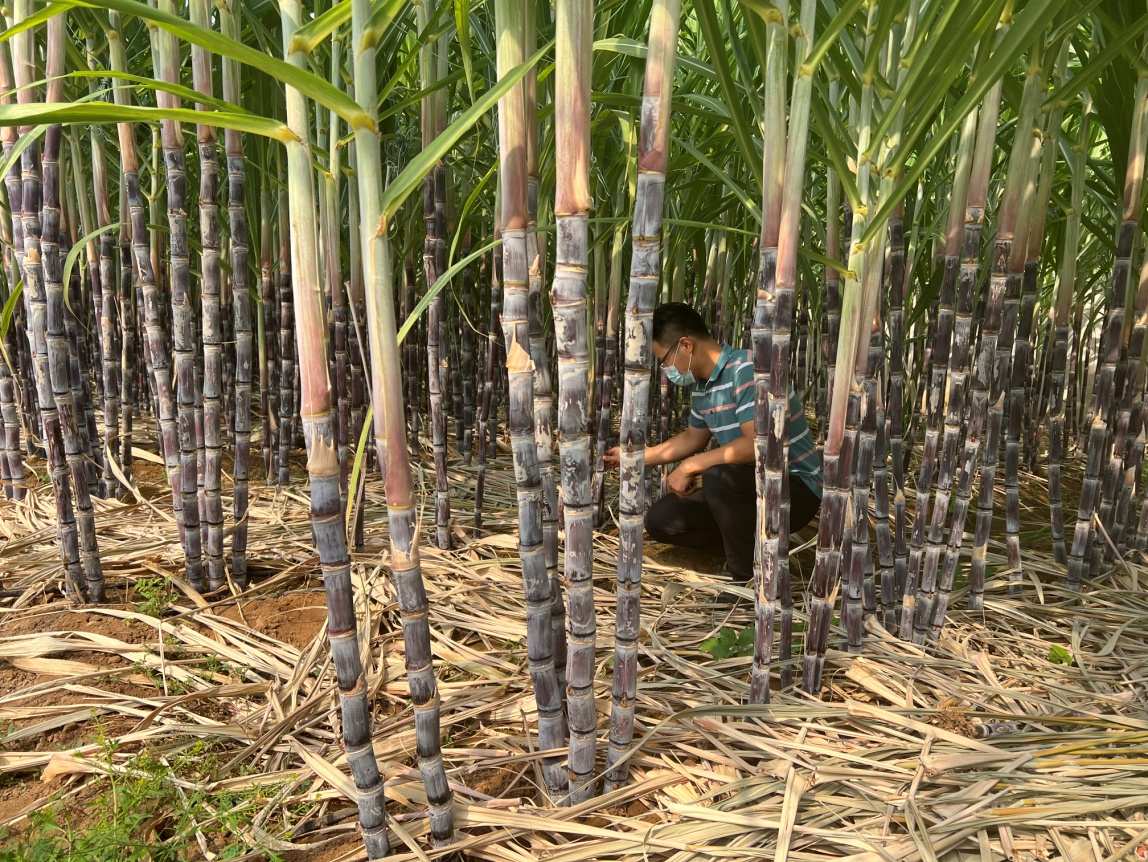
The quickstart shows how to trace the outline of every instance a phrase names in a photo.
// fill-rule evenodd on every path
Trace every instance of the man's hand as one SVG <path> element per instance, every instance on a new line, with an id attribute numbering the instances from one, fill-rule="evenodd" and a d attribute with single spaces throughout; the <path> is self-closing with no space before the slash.
<path id="1" fill-rule="evenodd" d="M 607 450 L 603 455 L 603 462 L 605 467 L 611 469 L 618 468 L 620 461 L 620 447 L 616 446 Z"/>
<path id="2" fill-rule="evenodd" d="M 681 496 L 687 496 L 695 490 L 699 479 L 700 473 L 692 459 L 685 459 L 670 474 L 667 478 L 667 484 L 672 492 Z"/>

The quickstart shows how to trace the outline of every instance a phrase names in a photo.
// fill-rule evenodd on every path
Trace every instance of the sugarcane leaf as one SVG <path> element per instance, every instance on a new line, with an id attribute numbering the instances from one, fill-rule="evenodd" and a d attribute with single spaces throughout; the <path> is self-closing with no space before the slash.
<path id="1" fill-rule="evenodd" d="M 905 170 L 896 184 L 869 221 L 862 239 L 863 244 L 870 242 L 883 231 L 889 217 L 900 202 L 914 187 L 936 155 L 949 146 L 950 139 L 969 111 L 975 107 L 990 88 L 1007 70 L 1044 25 L 1059 9 L 1066 0 L 1032 0 L 1015 18 L 1008 32 L 970 81 L 970 85 L 952 107 L 939 127 L 930 127 L 930 139 L 922 151 L 917 152 L 911 166 Z M 909 149 L 915 141 L 908 137 L 893 159 L 892 171 L 900 168 L 908 160 Z"/>
<path id="2" fill-rule="evenodd" d="M 407 0 L 387 0 L 377 7 L 372 14 L 364 33 L 364 38 L 369 45 L 376 45 L 382 41 L 401 12 L 407 8 Z"/>
<path id="3" fill-rule="evenodd" d="M 0 345 L 5 341 L 11 321 L 15 313 L 16 306 L 22 294 L 24 285 L 23 280 L 19 279 L 11 290 L 0 313 Z"/>
<path id="4" fill-rule="evenodd" d="M 336 30 L 351 18 L 351 5 L 350 0 L 341 0 L 329 9 L 295 31 L 292 37 L 290 48 L 291 52 L 311 53 Z"/>
<path id="5" fill-rule="evenodd" d="M 283 84 L 293 87 L 325 108 L 334 112 L 352 128 L 364 127 L 373 129 L 374 125 L 368 114 L 347 94 L 323 78 L 276 57 L 211 30 L 197 26 L 184 19 L 133 0 L 63 0 L 54 6 L 58 13 L 73 9 L 109 10 L 140 18 L 157 26 L 185 41 L 259 70 Z M 10 30 L 0 33 L 0 42 L 11 37 Z"/>
<path id="6" fill-rule="evenodd" d="M 286 143 L 297 140 L 286 124 L 280 121 L 246 113 L 239 114 L 223 111 L 199 111 L 181 108 L 156 108 L 96 101 L 90 102 L 12 104 L 0 105 L 0 126 L 17 126 L 37 124 L 102 123 L 138 122 L 153 123 L 168 119 L 191 123 L 203 123 L 221 128 L 246 132 Z"/>
<path id="7" fill-rule="evenodd" d="M 406 200 L 438 162 L 449 152 L 462 136 L 496 105 L 498 99 L 533 68 L 550 49 L 552 40 L 538 50 L 532 57 L 512 70 L 488 90 L 403 168 L 401 172 L 387 185 L 380 204 L 381 220 L 379 231 L 386 231 L 386 226 Z"/>
<path id="8" fill-rule="evenodd" d="M 362 427 L 360 431 L 348 484 L 348 503 L 346 507 L 345 528 L 349 535 L 355 517 L 357 517 L 356 506 L 350 505 L 350 501 L 357 501 L 358 495 L 359 483 L 362 477 L 367 444 L 373 420 L 373 405 L 368 402 Z"/>
<path id="9" fill-rule="evenodd" d="M 470 23 L 471 7 L 470 0 L 455 0 L 455 21 L 460 51 L 462 58 L 466 83 L 470 100 L 475 101 L 474 71 L 472 53 Z"/>
<path id="10" fill-rule="evenodd" d="M 79 255 L 86 247 L 89 242 L 105 232 L 119 229 L 121 225 L 119 221 L 96 228 L 86 234 L 73 244 L 66 257 L 63 268 L 62 281 L 64 293 L 65 306 L 71 311 L 70 298 L 70 278 L 72 270 Z"/>
<path id="11" fill-rule="evenodd" d="M 6 177 L 16 164 L 20 161 L 22 154 L 46 132 L 48 125 L 39 125 L 20 137 L 18 141 L 0 164 L 0 178 Z"/>
<path id="12" fill-rule="evenodd" d="M 815 71 L 830 48 L 834 45 L 849 22 L 855 17 L 865 0 L 850 0 L 842 8 L 835 13 L 817 41 L 803 65 L 811 72 Z"/>
<path id="13" fill-rule="evenodd" d="M 1121 30 L 1118 36 L 1064 84 L 1054 90 L 1046 99 L 1042 108 L 1046 110 L 1056 101 L 1066 103 L 1103 71 L 1108 70 L 1116 56 L 1124 52 L 1127 46 L 1148 29 L 1148 15 L 1142 15 L 1138 19 Z"/>
<path id="14" fill-rule="evenodd" d="M 768 24 L 783 22 L 784 18 L 779 8 L 773 3 L 768 0 L 738 0 L 746 9 L 755 14 L 763 21 Z"/>
<path id="15" fill-rule="evenodd" d="M 647 44 L 630 39 L 621 37 L 611 37 L 597 40 L 593 43 L 593 51 L 609 52 L 621 54 L 639 59 L 645 59 L 647 55 Z M 717 80 L 717 75 L 711 67 L 694 58 L 678 53 L 675 58 L 675 65 L 696 73 L 713 80 Z"/>
<path id="16" fill-rule="evenodd" d="M 673 139 L 674 145 L 682 149 L 713 174 L 734 194 L 756 221 L 760 223 L 761 219 L 760 205 L 747 193 L 737 181 L 712 160 L 686 140 L 675 135 Z"/>
<path id="17" fill-rule="evenodd" d="M 710 56 L 716 70 L 723 97 L 732 110 L 727 109 L 735 139 L 741 151 L 741 155 L 750 168 L 759 188 L 762 182 L 762 160 L 755 150 L 745 112 L 738 109 L 738 96 L 724 48 L 724 40 L 729 36 L 720 32 L 715 9 L 711 0 L 695 0 L 695 6 Z M 772 9 L 775 17 L 781 14 L 770 4 L 764 3 Z"/>
<path id="18" fill-rule="evenodd" d="M 501 245 L 501 238 L 497 238 L 456 262 L 440 275 L 433 284 L 426 291 L 399 329 L 397 339 L 401 343 L 422 314 L 441 290 L 443 290 L 453 277 L 472 263 L 496 247 Z"/>
<path id="19" fill-rule="evenodd" d="M 65 77 L 81 79 L 111 79 L 125 81 L 147 90 L 165 92 L 176 96 L 183 100 L 212 106 L 230 113 L 243 114 L 251 114 L 246 108 L 196 91 L 181 85 L 120 71 L 105 69 L 86 69 L 70 72 Z"/>

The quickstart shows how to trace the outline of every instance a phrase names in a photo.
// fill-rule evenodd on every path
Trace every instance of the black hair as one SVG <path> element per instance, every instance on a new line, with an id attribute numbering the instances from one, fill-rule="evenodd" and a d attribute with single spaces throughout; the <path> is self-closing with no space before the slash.
<path id="1" fill-rule="evenodd" d="M 703 319 L 692 306 L 681 302 L 670 302 L 658 306 L 654 311 L 652 336 L 653 340 L 665 347 L 675 343 L 684 336 L 702 339 L 710 339 L 710 334 Z"/>

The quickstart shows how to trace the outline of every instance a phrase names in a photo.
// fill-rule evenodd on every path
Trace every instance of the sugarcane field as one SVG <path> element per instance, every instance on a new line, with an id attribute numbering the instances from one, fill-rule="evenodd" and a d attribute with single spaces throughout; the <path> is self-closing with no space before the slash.
<path id="1" fill-rule="evenodd" d="M 351 860 L 913 862 L 1112 862 L 1148 858 L 1148 2 L 1132 0 L 5 0 L 0 14 L 0 862 L 347 862 Z"/>

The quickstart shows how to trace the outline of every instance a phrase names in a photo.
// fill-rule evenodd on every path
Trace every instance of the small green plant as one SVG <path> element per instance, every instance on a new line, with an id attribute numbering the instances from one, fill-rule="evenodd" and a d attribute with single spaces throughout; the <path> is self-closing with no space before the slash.
<path id="1" fill-rule="evenodd" d="M 752 656 L 754 645 L 754 626 L 749 626 L 738 631 L 731 628 L 724 628 L 715 636 L 703 641 L 699 648 L 714 658 L 721 659 L 736 657 Z"/>
<path id="2" fill-rule="evenodd" d="M 1073 657 L 1071 652 L 1066 648 L 1059 645 L 1052 645 L 1047 656 L 1049 662 L 1057 664 L 1070 665 L 1073 663 Z"/>
<path id="3" fill-rule="evenodd" d="M 149 616 L 160 617 L 170 604 L 172 597 L 172 590 L 169 582 L 163 578 L 155 578 L 143 578 L 136 582 L 136 590 L 140 599 L 138 606 L 141 612 Z"/>
<path id="4" fill-rule="evenodd" d="M 194 844 L 197 828 L 207 836 L 216 858 L 226 860 L 247 856 L 252 848 L 242 839 L 248 825 L 246 819 L 262 798 L 262 791 L 251 795 L 232 792 L 210 793 L 179 789 L 171 779 L 185 770 L 201 774 L 214 763 L 208 742 L 198 741 L 171 758 L 171 766 L 145 752 L 126 762 L 114 763 L 115 745 L 104 740 L 103 758 L 117 769 L 97 780 L 97 792 L 86 804 L 82 817 L 52 805 L 31 815 L 23 830 L 0 833 L 0 862 L 181 862 Z M 282 857 L 263 849 L 263 859 L 280 862 Z"/>

